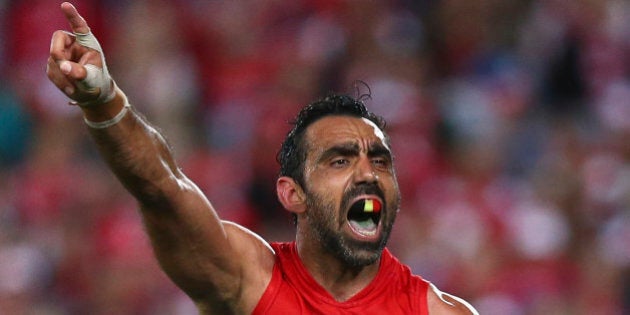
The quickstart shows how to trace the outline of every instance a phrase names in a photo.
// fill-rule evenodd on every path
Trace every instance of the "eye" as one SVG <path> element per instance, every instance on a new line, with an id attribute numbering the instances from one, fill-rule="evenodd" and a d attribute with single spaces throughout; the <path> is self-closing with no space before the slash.
<path id="1" fill-rule="evenodd" d="M 389 160 L 385 158 L 373 158 L 372 160 L 372 164 L 379 168 L 387 168 L 389 165 Z"/>
<path id="2" fill-rule="evenodd" d="M 332 160 L 331 165 L 333 167 L 340 168 L 349 164 L 349 160 L 344 158 L 337 158 Z"/>

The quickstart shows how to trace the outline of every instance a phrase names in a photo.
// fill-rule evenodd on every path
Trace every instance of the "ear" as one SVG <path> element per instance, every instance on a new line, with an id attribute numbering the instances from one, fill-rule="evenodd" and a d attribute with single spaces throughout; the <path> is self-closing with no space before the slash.
<path id="1" fill-rule="evenodd" d="M 291 212 L 296 214 L 304 212 L 306 208 L 305 201 L 305 194 L 302 188 L 292 177 L 282 176 L 277 180 L 276 185 L 277 195 L 280 202 L 284 207 L 286 209 Z"/>

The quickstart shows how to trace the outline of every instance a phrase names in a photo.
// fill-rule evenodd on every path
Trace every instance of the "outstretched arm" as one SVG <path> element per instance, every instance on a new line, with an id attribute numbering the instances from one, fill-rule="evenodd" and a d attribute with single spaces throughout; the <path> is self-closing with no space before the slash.
<path id="1" fill-rule="evenodd" d="M 251 311 L 268 283 L 273 265 L 273 253 L 265 242 L 252 233 L 234 224 L 221 221 L 212 206 L 199 189 L 179 169 L 162 135 L 131 108 L 124 93 L 119 89 L 109 75 L 101 49 L 85 21 L 70 3 L 62 3 L 61 8 L 71 26 L 72 33 L 58 31 L 53 34 L 47 72 L 49 79 L 82 109 L 91 134 L 108 165 L 131 194 L 137 199 L 158 260 L 167 274 L 204 309 L 215 311 Z"/>

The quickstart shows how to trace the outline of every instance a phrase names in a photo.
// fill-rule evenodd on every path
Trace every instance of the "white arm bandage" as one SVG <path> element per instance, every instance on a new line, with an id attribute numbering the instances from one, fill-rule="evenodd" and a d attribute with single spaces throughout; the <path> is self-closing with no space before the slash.
<path id="1" fill-rule="evenodd" d="M 119 123 L 125 116 L 131 107 L 129 103 L 125 100 L 125 104 L 121 110 L 116 116 L 109 120 L 100 122 L 95 122 L 91 121 L 84 117 L 84 121 L 86 125 L 94 129 L 103 129 L 108 128 Z"/>
<path id="2" fill-rule="evenodd" d="M 90 32 L 86 33 L 74 33 L 77 42 L 83 46 L 98 51 L 100 55 L 102 63 L 102 68 L 89 64 L 84 65 L 87 72 L 86 78 L 78 82 L 77 88 L 86 92 L 92 92 L 100 88 L 100 94 L 96 100 L 78 103 L 77 104 L 82 107 L 105 103 L 112 100 L 115 96 L 115 84 L 110 75 L 109 74 L 102 49 L 96 37 Z"/>

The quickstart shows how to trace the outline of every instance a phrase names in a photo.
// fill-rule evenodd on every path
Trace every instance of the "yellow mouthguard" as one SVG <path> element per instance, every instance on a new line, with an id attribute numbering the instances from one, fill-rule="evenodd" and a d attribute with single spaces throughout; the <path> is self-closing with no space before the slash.
<path id="1" fill-rule="evenodd" d="M 364 207 L 364 212 L 373 212 L 374 210 L 374 205 L 373 200 L 369 199 L 367 200 L 365 200 Z"/>

